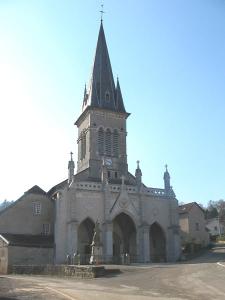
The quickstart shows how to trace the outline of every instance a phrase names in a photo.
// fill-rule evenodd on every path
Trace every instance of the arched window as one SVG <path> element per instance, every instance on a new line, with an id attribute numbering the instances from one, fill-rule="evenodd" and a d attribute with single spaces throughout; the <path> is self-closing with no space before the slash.
<path id="1" fill-rule="evenodd" d="M 112 144 L 111 141 L 111 131 L 108 129 L 107 128 L 105 135 L 105 151 L 106 155 L 111 156 L 112 145 L 110 144 Z"/>
<path id="2" fill-rule="evenodd" d="M 114 130 L 113 135 L 113 155 L 116 157 L 118 157 L 119 151 L 119 135 L 117 130 Z"/>
<path id="3" fill-rule="evenodd" d="M 96 89 L 98 100 L 100 100 L 100 82 L 97 82 Z"/>
<path id="4" fill-rule="evenodd" d="M 86 155 L 86 134 L 84 131 L 81 135 L 81 142 L 80 140 L 81 146 L 81 152 L 80 150 L 81 155 L 81 159 L 84 159 Z"/>
<path id="5" fill-rule="evenodd" d="M 78 140 L 78 159 L 81 160 L 82 158 L 82 151 L 81 153 L 82 145 L 82 141 L 81 136 Z"/>
<path id="6" fill-rule="evenodd" d="M 98 132 L 98 151 L 100 155 L 103 155 L 104 153 L 104 132 L 102 128 L 100 128 Z"/>
<path id="7" fill-rule="evenodd" d="M 110 94 L 108 90 L 107 92 L 106 90 L 105 97 L 106 102 L 110 102 Z"/>

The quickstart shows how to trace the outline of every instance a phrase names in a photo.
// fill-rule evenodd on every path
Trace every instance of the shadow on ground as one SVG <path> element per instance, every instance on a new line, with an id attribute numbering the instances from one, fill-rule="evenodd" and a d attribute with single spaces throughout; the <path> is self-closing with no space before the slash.
<path id="1" fill-rule="evenodd" d="M 186 261 L 180 263 L 187 264 L 193 264 L 206 263 L 210 263 L 225 262 L 225 244 L 215 244 L 209 249 L 202 250 L 197 253 L 192 257 Z"/>

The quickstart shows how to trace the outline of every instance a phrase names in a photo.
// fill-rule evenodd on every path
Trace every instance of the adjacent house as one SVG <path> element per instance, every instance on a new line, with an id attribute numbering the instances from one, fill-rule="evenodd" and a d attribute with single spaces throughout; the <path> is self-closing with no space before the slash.
<path id="1" fill-rule="evenodd" d="M 54 212 L 53 204 L 45 192 L 39 186 L 34 186 L 15 202 L 0 212 L 0 273 L 6 273 L 9 266 L 16 264 L 45 264 L 53 262 L 54 242 L 53 234 L 54 230 L 53 216 Z"/>
<path id="2" fill-rule="evenodd" d="M 221 223 L 218 217 L 210 219 L 209 220 L 208 218 L 206 226 L 209 232 L 210 237 L 213 241 L 214 240 L 219 236 L 223 235 L 225 232 L 225 228 L 224 224 Z"/>
<path id="3" fill-rule="evenodd" d="M 183 246 L 184 247 L 188 245 L 192 245 L 195 249 L 198 248 L 206 247 L 209 243 L 209 235 L 208 231 L 206 227 L 206 223 L 205 214 L 203 208 L 195 202 L 191 202 L 193 203 L 189 203 L 182 205 L 179 206 L 179 220 L 180 230 L 181 242 Z"/>

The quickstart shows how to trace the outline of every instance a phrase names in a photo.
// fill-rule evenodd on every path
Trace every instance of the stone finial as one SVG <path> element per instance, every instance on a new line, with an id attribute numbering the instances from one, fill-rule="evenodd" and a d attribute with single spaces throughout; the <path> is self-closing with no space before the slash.
<path id="1" fill-rule="evenodd" d="M 73 152 L 71 151 L 70 153 L 71 157 L 71 161 L 73 161 Z"/>
<path id="2" fill-rule="evenodd" d="M 139 159 L 138 161 L 137 159 L 137 169 L 140 169 L 139 165 L 140 163 Z"/>
<path id="3" fill-rule="evenodd" d="M 74 174 L 75 165 L 73 159 L 73 152 L 70 152 L 70 161 L 68 163 L 68 181 L 69 185 L 73 180 Z"/>
<path id="4" fill-rule="evenodd" d="M 166 163 L 165 167 L 164 178 L 163 176 L 164 182 L 164 188 L 167 194 L 169 192 L 171 188 L 170 183 L 170 175 L 168 171 L 168 166 Z"/>
<path id="5" fill-rule="evenodd" d="M 140 168 L 140 162 L 141 161 L 137 160 L 137 167 L 135 172 L 136 182 L 136 183 L 137 184 L 139 191 L 142 183 L 142 172 Z"/>

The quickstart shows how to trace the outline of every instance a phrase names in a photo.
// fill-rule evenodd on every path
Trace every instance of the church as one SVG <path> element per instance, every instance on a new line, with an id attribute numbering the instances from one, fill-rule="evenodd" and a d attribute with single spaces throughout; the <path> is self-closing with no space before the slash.
<path id="1" fill-rule="evenodd" d="M 16 264 L 48 263 L 63 264 L 69 258 L 79 254 L 80 262 L 85 264 L 89 262 L 91 251 L 91 245 L 96 222 L 98 221 L 102 253 L 100 259 L 102 263 L 120 263 L 124 254 L 129 255 L 130 261 L 146 263 L 150 262 L 177 261 L 180 256 L 180 243 L 178 213 L 178 202 L 170 183 L 170 176 L 166 166 L 164 174 L 164 189 L 148 187 L 142 182 L 142 172 L 138 161 L 134 176 L 128 170 L 126 140 L 127 135 L 126 122 L 130 114 L 126 110 L 118 78 L 114 81 L 103 25 L 101 21 L 92 71 L 89 86 L 85 87 L 82 105 L 82 111 L 75 123 L 78 130 L 78 137 L 77 142 L 78 152 L 76 172 L 72 152 L 68 165 L 68 179 L 56 185 L 46 192 L 36 185 L 32 188 L 10 206 L 0 213 L 0 264 Z"/>

